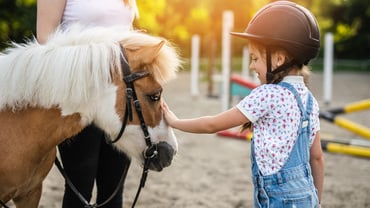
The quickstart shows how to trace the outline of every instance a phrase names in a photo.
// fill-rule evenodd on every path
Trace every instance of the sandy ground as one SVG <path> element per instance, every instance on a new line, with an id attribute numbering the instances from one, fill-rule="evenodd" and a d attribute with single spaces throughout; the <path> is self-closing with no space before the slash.
<path id="1" fill-rule="evenodd" d="M 246 141 L 221 137 L 214 135 L 204 135 L 190 134 L 176 131 L 179 143 L 179 151 L 172 165 L 161 172 L 150 172 L 145 187 L 142 191 L 136 207 L 167 208 L 245 208 L 253 206 L 253 187 L 250 177 L 250 143 Z M 351 155 L 337 154 L 325 152 L 325 188 L 323 196 L 323 208 L 339 208 L 343 207 L 358 208 L 370 207 L 370 159 L 357 157 Z M 201 81 L 200 89 L 201 95 L 197 97 L 190 97 L 190 78 L 188 72 L 180 72 L 177 80 L 173 81 L 166 85 L 164 94 L 167 102 L 172 109 L 180 118 L 187 118 L 202 115 L 211 115 L 221 111 L 221 100 L 207 98 L 206 83 Z M 322 110 L 337 107 L 341 107 L 349 103 L 370 98 L 370 73 L 336 73 L 333 80 L 333 98 L 331 104 L 327 107 L 322 101 L 322 88 L 323 82 L 321 72 L 312 75 L 311 90 L 319 101 Z M 63 178 L 54 166 L 45 181 L 40 207 L 45 208 L 54 208 L 61 207 L 61 200 L 63 193 Z M 131 207 L 139 182 L 142 170 L 137 164 L 132 163 L 125 186 L 124 198 L 125 202 L 124 207 Z M 366 140 L 329 122 L 321 120 L 322 137 L 357 138 Z M 370 119 L 370 110 L 361 112 L 343 115 L 343 117 L 369 127 Z"/>

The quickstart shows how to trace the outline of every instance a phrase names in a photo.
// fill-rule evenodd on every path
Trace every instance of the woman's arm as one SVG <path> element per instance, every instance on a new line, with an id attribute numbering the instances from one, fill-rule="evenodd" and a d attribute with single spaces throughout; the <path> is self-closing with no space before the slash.
<path id="1" fill-rule="evenodd" d="M 235 107 L 214 116 L 206 116 L 190 119 L 178 119 L 176 115 L 170 110 L 165 102 L 162 102 L 162 107 L 166 121 L 168 125 L 179 130 L 192 133 L 215 133 L 219 131 L 242 125 L 248 121 L 248 119 Z"/>
<path id="2" fill-rule="evenodd" d="M 321 144 L 320 138 L 320 134 L 319 130 L 316 134 L 314 141 L 310 149 L 310 163 L 315 186 L 318 191 L 319 202 L 321 203 L 322 195 L 323 191 L 324 177 L 324 159 Z"/>
<path id="3" fill-rule="evenodd" d="M 49 35 L 55 32 L 55 31 L 61 22 L 61 21 L 64 11 L 66 3 L 66 0 L 37 0 L 37 20 L 36 27 L 37 39 L 39 43 L 43 44 L 46 42 Z"/>

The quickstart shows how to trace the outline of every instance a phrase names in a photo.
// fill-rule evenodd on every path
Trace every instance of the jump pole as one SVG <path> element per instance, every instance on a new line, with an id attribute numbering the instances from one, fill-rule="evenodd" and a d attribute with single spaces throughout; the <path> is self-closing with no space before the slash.
<path id="1" fill-rule="evenodd" d="M 323 82 L 324 80 L 323 87 L 323 99 L 325 104 L 328 105 L 330 104 L 332 97 L 332 87 L 333 67 L 333 46 L 334 48 L 333 34 L 331 33 L 326 33 L 325 36 L 324 58 L 324 75 Z"/>
<path id="2" fill-rule="evenodd" d="M 230 38 L 231 40 L 230 34 L 231 30 L 233 27 L 233 12 L 231 11 L 224 11 L 223 14 L 222 40 L 222 89 L 223 89 L 221 97 L 222 101 L 222 111 L 226 111 L 229 107 L 230 91 L 230 74 L 231 68 L 230 70 L 231 64 L 230 65 L 231 53 L 231 43 Z"/>
<path id="3" fill-rule="evenodd" d="M 194 35 L 192 36 L 191 49 L 191 77 L 190 81 L 191 89 L 191 96 L 196 97 L 199 95 L 199 82 L 198 84 L 199 76 L 199 59 L 200 43 L 200 39 L 199 35 Z"/>
<path id="4" fill-rule="evenodd" d="M 370 139 L 370 128 L 350 121 L 344 118 L 338 117 L 337 115 L 345 113 L 348 113 L 370 109 L 370 99 L 366 99 L 368 100 L 364 100 L 348 104 L 347 105 L 343 107 L 321 112 L 319 113 L 319 117 L 335 124 L 350 131 L 359 135 L 365 138 Z"/>
<path id="5" fill-rule="evenodd" d="M 339 142 L 331 141 L 321 140 L 322 149 L 328 152 L 335 153 L 339 153 L 352 155 L 357 156 L 366 157 L 370 158 L 370 148 L 365 146 L 357 146 L 346 144 L 341 143 Z"/>

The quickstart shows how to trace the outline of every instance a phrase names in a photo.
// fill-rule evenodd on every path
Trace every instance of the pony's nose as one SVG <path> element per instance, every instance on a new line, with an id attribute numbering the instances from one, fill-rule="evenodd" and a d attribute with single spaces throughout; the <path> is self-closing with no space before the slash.
<path id="1" fill-rule="evenodd" d="M 158 154 L 157 156 L 151 159 L 149 167 L 150 170 L 161 171 L 163 170 L 163 168 L 167 167 L 172 164 L 171 163 L 175 152 L 172 146 L 166 142 L 162 142 L 164 141 L 157 143 L 157 148 Z"/>

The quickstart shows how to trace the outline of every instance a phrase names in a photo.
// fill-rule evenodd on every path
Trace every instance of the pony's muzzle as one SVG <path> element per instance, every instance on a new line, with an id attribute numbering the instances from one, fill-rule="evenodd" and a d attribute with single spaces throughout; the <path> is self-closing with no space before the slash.
<path id="1" fill-rule="evenodd" d="M 149 169 L 152 170 L 157 171 L 161 171 L 164 169 L 163 168 L 167 167 L 172 164 L 171 163 L 175 152 L 172 146 L 166 142 L 162 142 L 164 141 L 157 143 L 157 150 L 156 148 L 157 153 L 156 156 L 150 159 Z"/>

